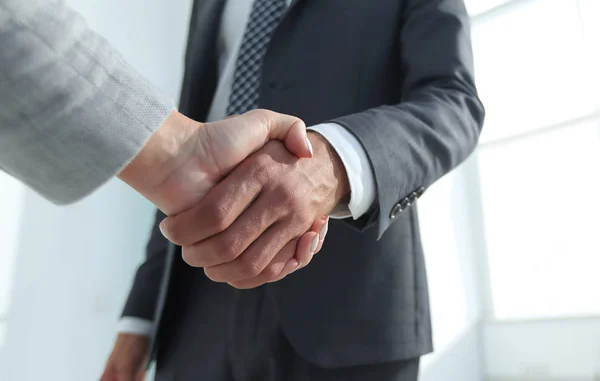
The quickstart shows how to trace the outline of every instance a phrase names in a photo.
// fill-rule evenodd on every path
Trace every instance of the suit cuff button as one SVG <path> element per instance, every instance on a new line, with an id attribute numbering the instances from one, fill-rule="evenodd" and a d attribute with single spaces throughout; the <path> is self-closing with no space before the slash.
<path id="1" fill-rule="evenodd" d="M 399 204 L 401 208 L 401 212 L 408 208 L 411 204 L 411 200 L 410 202 L 409 198 L 403 198 L 405 199 L 401 200 Z"/>
<path id="2" fill-rule="evenodd" d="M 412 192 L 408 197 L 409 200 L 411 204 L 416 202 L 419 197 L 418 193 L 416 192 Z"/>
<path id="3" fill-rule="evenodd" d="M 390 213 L 390 219 L 395 219 L 403 210 L 399 202 L 398 204 L 395 204 Z"/>
<path id="4" fill-rule="evenodd" d="M 408 198 L 404 198 L 398 203 L 394 206 L 390 214 L 390 219 L 394 219 L 401 213 L 408 208 L 411 204 L 410 200 Z"/>

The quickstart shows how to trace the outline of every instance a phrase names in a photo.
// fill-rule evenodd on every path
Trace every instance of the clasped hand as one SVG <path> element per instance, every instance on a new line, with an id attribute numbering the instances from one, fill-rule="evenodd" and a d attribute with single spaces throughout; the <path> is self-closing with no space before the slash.
<path id="1" fill-rule="evenodd" d="M 228 283 L 237 288 L 253 288 L 268 282 L 278 281 L 294 271 L 308 265 L 313 255 L 320 250 L 327 231 L 327 215 L 350 192 L 343 164 L 324 138 L 315 133 L 306 133 L 304 124 L 300 119 L 264 110 L 256 110 L 246 114 L 214 123 L 194 125 L 188 118 L 183 124 L 177 115 L 176 125 L 192 124 L 178 131 L 182 137 L 175 145 L 178 151 L 189 151 L 183 160 L 180 155 L 167 166 L 172 169 L 158 176 L 151 190 L 144 195 L 170 216 L 161 223 L 161 230 L 166 237 L 183 248 L 183 258 L 190 266 L 203 267 L 208 277 L 215 281 Z"/>

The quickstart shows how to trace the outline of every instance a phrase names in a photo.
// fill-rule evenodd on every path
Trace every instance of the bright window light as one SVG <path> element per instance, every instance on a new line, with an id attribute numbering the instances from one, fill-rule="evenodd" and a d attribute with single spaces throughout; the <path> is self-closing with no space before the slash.
<path id="1" fill-rule="evenodd" d="M 580 11 L 576 0 L 539 0 L 535 1 L 517 1 L 498 11 L 473 19 L 473 38 L 478 88 L 487 110 L 487 120 L 481 140 L 485 142 L 530 132 L 592 113 L 600 103 L 595 80 L 600 70 L 590 59 L 590 48 L 586 45 Z"/>
<path id="2" fill-rule="evenodd" d="M 490 10 L 494 8 L 510 2 L 515 0 L 464 0 L 468 11 L 471 16 L 476 16 Z"/>
<path id="3" fill-rule="evenodd" d="M 600 315 L 600 237 L 599 232 L 600 223 L 600 120 L 562 128 L 524 139 L 482 147 L 479 152 L 479 159 L 484 218 L 495 319 L 501 320 Z"/>

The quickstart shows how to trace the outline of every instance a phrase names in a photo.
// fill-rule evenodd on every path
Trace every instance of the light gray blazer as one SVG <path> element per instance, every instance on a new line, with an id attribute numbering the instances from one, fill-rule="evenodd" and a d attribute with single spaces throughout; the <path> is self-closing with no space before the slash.
<path id="1" fill-rule="evenodd" d="M 172 111 L 173 103 L 157 90 L 144 78 L 125 62 L 107 41 L 89 29 L 83 19 L 60 0 L 0 0 L 0 169 L 24 182 L 46 198 L 58 204 L 73 202 L 87 195 L 120 171 L 141 149 L 144 144 Z"/>

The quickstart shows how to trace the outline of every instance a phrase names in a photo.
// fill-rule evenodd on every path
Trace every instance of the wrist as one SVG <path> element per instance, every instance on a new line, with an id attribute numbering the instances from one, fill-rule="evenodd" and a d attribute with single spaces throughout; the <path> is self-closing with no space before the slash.
<path id="1" fill-rule="evenodd" d="M 113 349 L 113 353 L 120 356 L 124 355 L 132 359 L 137 363 L 141 363 L 146 355 L 150 340 L 148 337 L 142 335 L 121 333 L 117 337 Z"/>
<path id="2" fill-rule="evenodd" d="M 144 344 L 148 343 L 149 339 L 149 337 L 145 335 L 140 334 L 126 333 L 118 333 L 116 342 L 119 343 L 137 343 Z"/>
<path id="3" fill-rule="evenodd" d="M 336 150 L 331 145 L 323 136 L 316 132 L 309 131 L 307 135 L 313 147 L 313 158 L 312 160 L 320 158 L 331 163 L 333 175 L 331 179 L 335 182 L 334 187 L 335 191 L 333 196 L 335 200 L 336 205 L 343 201 L 348 200 L 350 195 L 350 188 L 348 176 L 344 165 Z"/>
<path id="4" fill-rule="evenodd" d="M 157 206 L 161 210 L 167 214 L 178 213 L 182 207 L 178 204 L 177 199 L 172 199 L 177 193 L 175 187 L 184 175 L 184 166 L 195 165 L 194 160 L 195 154 L 201 141 L 201 134 L 204 125 L 188 118 L 176 111 L 174 111 L 153 135 L 138 154 L 121 172 L 118 177 Z M 195 174 L 199 180 L 204 180 L 202 171 L 196 171 Z M 185 176 L 189 176 L 189 173 L 185 172 Z"/>
<path id="5" fill-rule="evenodd" d="M 198 127 L 194 125 L 193 121 L 189 120 L 184 116 L 174 110 L 171 114 L 155 132 L 137 155 L 121 172 L 118 177 L 129 185 L 142 193 L 147 193 L 163 182 L 168 178 L 177 166 L 181 158 L 181 151 L 188 141 L 192 139 Z"/>

